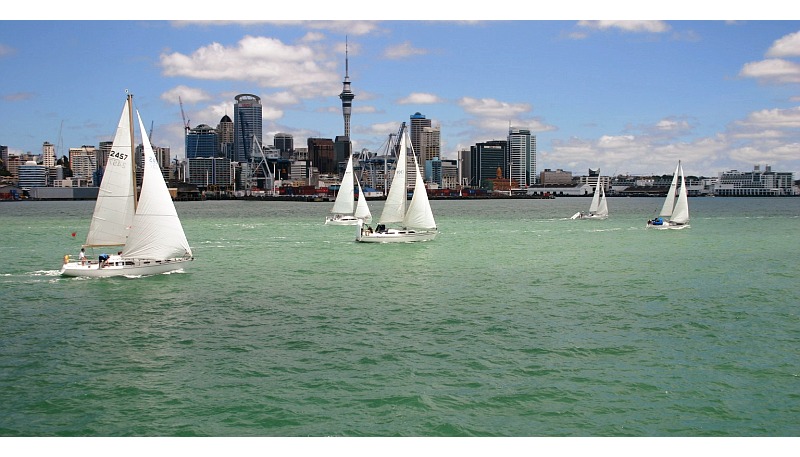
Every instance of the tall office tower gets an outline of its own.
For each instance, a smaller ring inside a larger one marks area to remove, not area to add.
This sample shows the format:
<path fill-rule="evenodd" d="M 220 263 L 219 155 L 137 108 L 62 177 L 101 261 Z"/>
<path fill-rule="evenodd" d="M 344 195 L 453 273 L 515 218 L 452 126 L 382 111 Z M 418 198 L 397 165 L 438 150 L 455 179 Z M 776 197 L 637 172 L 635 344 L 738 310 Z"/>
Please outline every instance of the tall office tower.
<path fill-rule="evenodd" d="M 307 142 L 308 150 L 308 156 L 311 164 L 317 168 L 321 174 L 333 174 L 337 173 L 337 162 L 335 156 L 335 145 L 333 140 L 326 138 L 308 138 Z"/>
<path fill-rule="evenodd" d="M 346 45 L 345 77 L 344 79 L 342 92 L 338 95 L 342 102 L 342 109 L 344 120 L 344 135 L 349 141 L 350 135 L 350 123 L 352 107 L 352 101 L 355 96 L 351 90 L 349 76 L 349 61 L 347 49 L 347 43 Z"/>
<path fill-rule="evenodd" d="M 212 128 L 205 124 L 201 124 L 196 127 L 188 131 L 185 137 L 186 158 L 211 157 L 219 157 L 217 133 L 216 129 Z"/>
<path fill-rule="evenodd" d="M 273 143 L 275 148 L 279 150 L 282 158 L 289 158 L 294 150 L 293 141 L 293 135 L 286 133 L 275 133 Z"/>
<path fill-rule="evenodd" d="M 0 160 L 2 160 L 3 164 L 7 164 L 8 160 L 8 154 L 9 154 L 8 150 L 8 146 L 4 145 L 0 145 Z"/>
<path fill-rule="evenodd" d="M 508 142 L 510 181 L 520 187 L 528 187 L 534 184 L 536 179 L 535 146 L 535 137 L 531 136 L 530 130 L 524 129 L 514 129 L 510 127 L 508 135 Z"/>
<path fill-rule="evenodd" d="M 425 169 L 425 175 L 424 177 L 426 181 L 434 181 L 433 177 L 429 174 L 427 166 L 428 162 L 436 159 L 440 159 L 441 141 L 440 126 L 434 127 L 424 127 L 422 130 L 420 139 L 419 162 L 419 166 Z"/>
<path fill-rule="evenodd" d="M 260 153 L 253 150 L 253 138 L 257 139 L 258 144 L 263 144 L 262 139 L 262 109 L 261 100 L 258 96 L 251 94 L 240 94 L 235 97 L 236 102 L 234 106 L 234 156 L 232 160 L 240 162 L 247 162 L 253 157 L 260 157 Z"/>
<path fill-rule="evenodd" d="M 44 142 L 42 148 L 42 159 L 44 167 L 51 167 L 55 166 L 56 159 L 55 154 L 55 146 L 48 142 Z"/>
<path fill-rule="evenodd" d="M 507 141 L 501 140 L 493 140 L 482 143 L 478 143 L 474 146 L 471 146 L 469 162 L 469 186 L 478 187 L 489 187 L 489 181 L 500 177 L 504 178 L 508 178 L 507 167 L 508 169 L 508 145 Z"/>
<path fill-rule="evenodd" d="M 216 128 L 217 132 L 218 148 L 218 154 L 214 157 L 225 157 L 231 159 L 233 154 L 234 134 L 234 124 L 230 117 L 226 114 L 221 119 Z"/>
<path fill-rule="evenodd" d="M 409 129 L 410 139 L 415 153 L 419 158 L 421 149 L 422 149 L 421 144 L 422 133 L 424 128 L 432 126 L 430 119 L 426 119 L 425 116 L 418 112 L 417 112 L 410 117 L 410 131 Z"/>

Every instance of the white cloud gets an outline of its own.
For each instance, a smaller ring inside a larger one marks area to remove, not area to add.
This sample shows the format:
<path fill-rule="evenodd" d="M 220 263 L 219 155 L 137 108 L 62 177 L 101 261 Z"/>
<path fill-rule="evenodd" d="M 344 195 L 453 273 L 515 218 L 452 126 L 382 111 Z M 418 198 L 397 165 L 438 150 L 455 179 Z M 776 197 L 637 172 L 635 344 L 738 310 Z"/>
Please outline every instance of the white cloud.
<path fill-rule="evenodd" d="M 773 109 L 756 111 L 748 115 L 746 119 L 737 122 L 738 125 L 746 127 L 757 127 L 760 129 L 768 128 L 777 129 L 783 128 L 788 129 L 795 129 L 800 128 L 800 107 L 786 109 Z"/>
<path fill-rule="evenodd" d="M 796 32 L 785 36 L 775 41 L 771 48 L 767 52 L 767 57 L 795 57 L 800 56 L 800 32 Z"/>
<path fill-rule="evenodd" d="M 183 103 L 190 104 L 194 104 L 210 100 L 213 98 L 205 91 L 197 88 L 193 88 L 183 85 L 179 85 L 161 94 L 160 98 L 165 101 L 173 104 L 177 102 L 179 98 Z"/>
<path fill-rule="evenodd" d="M 662 33 L 670 30 L 670 26 L 663 21 L 639 20 L 594 20 L 590 21 L 579 21 L 578 26 L 590 29 L 601 30 L 617 29 L 626 32 Z"/>
<path fill-rule="evenodd" d="M 441 103 L 445 101 L 434 94 L 426 93 L 412 93 L 404 98 L 397 101 L 397 103 L 402 104 L 432 104 Z"/>
<path fill-rule="evenodd" d="M 423 49 L 414 48 L 410 42 L 406 41 L 406 42 L 393 46 L 387 48 L 384 52 L 384 57 L 391 59 L 399 59 L 404 58 L 415 55 L 424 55 L 428 53 L 428 51 Z"/>
<path fill-rule="evenodd" d="M 755 78 L 768 83 L 800 83 L 800 65 L 783 59 L 769 59 L 756 62 L 746 63 L 740 72 L 740 76 Z"/>
<path fill-rule="evenodd" d="M 517 116 L 522 113 L 530 112 L 532 108 L 530 104 L 524 103 L 515 103 L 502 102 L 494 99 L 486 98 L 478 99 L 470 97 L 464 97 L 457 103 L 468 113 L 477 116 L 510 119 Z"/>
<path fill-rule="evenodd" d="M 322 94 L 329 94 L 337 90 L 339 76 L 336 72 L 336 63 L 329 60 L 324 52 L 317 52 L 307 45 L 288 45 L 275 38 L 245 36 L 235 46 L 227 47 L 219 43 L 212 43 L 196 50 L 190 55 L 178 53 L 162 54 L 160 60 L 164 75 L 169 76 L 214 80 L 252 81 L 264 87 L 288 89 L 304 99 Z"/>

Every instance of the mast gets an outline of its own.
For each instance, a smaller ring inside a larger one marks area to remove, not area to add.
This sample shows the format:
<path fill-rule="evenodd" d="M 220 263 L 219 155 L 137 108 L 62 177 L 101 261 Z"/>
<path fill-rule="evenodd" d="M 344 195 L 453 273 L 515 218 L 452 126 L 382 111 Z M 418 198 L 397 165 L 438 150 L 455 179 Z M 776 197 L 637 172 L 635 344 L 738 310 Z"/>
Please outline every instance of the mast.
<path fill-rule="evenodd" d="M 133 158 L 131 170 L 133 186 L 134 187 L 133 191 L 134 211 L 138 206 L 138 198 L 136 190 L 136 166 L 137 166 L 135 154 L 134 129 L 133 107 L 132 102 L 133 95 L 129 93 L 127 89 L 126 89 L 128 108 L 129 122 L 130 130 L 130 134 L 131 154 Z"/>

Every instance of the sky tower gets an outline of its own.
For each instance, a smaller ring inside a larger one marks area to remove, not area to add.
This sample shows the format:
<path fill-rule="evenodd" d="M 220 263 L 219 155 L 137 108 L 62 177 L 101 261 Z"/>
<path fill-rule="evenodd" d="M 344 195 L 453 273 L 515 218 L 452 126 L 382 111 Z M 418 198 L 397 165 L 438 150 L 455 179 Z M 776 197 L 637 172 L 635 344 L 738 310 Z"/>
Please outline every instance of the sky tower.
<path fill-rule="evenodd" d="M 339 96 L 342 101 L 342 108 L 344 120 L 344 135 L 349 141 L 350 135 L 350 121 L 352 106 L 352 101 L 355 96 L 350 89 L 349 70 L 347 43 L 346 41 L 345 77 L 343 83 L 343 89 Z"/>

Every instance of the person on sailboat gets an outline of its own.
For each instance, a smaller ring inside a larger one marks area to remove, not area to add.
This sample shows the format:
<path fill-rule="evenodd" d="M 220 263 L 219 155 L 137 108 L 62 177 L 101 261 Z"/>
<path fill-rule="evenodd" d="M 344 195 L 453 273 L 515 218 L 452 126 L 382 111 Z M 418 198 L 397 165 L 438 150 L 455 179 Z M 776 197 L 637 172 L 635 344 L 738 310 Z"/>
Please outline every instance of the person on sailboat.
<path fill-rule="evenodd" d="M 79 254 L 79 259 L 81 263 L 81 265 L 85 265 L 86 259 L 85 250 L 86 249 L 82 247 Z"/>
<path fill-rule="evenodd" d="M 109 258 L 109 255 L 104 253 L 98 257 L 99 263 L 99 267 L 97 268 L 103 268 L 107 262 Z"/>

